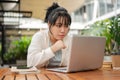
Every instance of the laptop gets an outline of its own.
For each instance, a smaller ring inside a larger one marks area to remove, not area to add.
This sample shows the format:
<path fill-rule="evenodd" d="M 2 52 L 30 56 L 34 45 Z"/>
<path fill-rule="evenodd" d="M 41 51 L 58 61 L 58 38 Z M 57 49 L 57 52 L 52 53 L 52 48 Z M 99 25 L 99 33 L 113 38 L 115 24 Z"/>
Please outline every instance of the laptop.
<path fill-rule="evenodd" d="M 70 54 L 67 66 L 66 67 L 52 68 L 47 68 L 47 70 L 62 72 L 67 72 L 65 73 L 72 72 L 76 72 L 80 71 L 93 70 L 101 68 L 103 63 L 105 48 L 106 41 L 105 37 L 88 36 L 86 36 L 72 35 L 74 36 L 72 36 L 71 45 Z"/>

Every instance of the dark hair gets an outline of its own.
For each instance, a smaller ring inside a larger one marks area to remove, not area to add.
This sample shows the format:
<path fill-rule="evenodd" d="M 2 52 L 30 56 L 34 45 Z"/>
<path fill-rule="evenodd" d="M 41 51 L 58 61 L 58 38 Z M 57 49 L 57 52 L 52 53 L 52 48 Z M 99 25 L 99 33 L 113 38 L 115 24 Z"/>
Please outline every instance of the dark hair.
<path fill-rule="evenodd" d="M 45 19 L 45 22 L 48 22 L 52 25 L 54 25 L 57 19 L 60 18 L 64 18 L 65 20 L 64 19 L 65 25 L 70 25 L 71 23 L 71 18 L 68 12 L 65 8 L 61 7 L 56 3 L 52 3 L 54 4 L 48 8 L 47 11 Z"/>
<path fill-rule="evenodd" d="M 46 15 L 44 21 L 44 22 L 48 22 L 48 17 L 51 12 L 55 9 L 59 7 L 60 7 L 57 3 L 53 3 L 52 6 L 49 7 L 45 10 L 47 10 Z"/>

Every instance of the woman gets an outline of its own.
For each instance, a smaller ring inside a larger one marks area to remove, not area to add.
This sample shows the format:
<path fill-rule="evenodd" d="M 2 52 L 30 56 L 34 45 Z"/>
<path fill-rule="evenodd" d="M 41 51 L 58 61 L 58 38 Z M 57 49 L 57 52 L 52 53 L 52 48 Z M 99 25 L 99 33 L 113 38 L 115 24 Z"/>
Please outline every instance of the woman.
<path fill-rule="evenodd" d="M 28 49 L 27 61 L 27 65 L 28 67 L 32 66 L 36 66 L 38 68 L 45 66 L 49 67 L 50 66 L 66 66 L 67 64 L 67 59 L 69 52 L 70 46 L 69 42 L 70 44 L 70 37 L 67 35 L 69 31 L 70 27 L 69 27 L 71 23 L 71 18 L 69 14 L 65 8 L 61 7 L 56 3 L 53 3 L 52 6 L 50 6 L 47 10 L 46 16 L 45 18 L 45 22 L 48 24 L 49 30 L 44 31 L 40 31 L 35 34 L 34 35 L 32 39 L 31 43 Z"/>

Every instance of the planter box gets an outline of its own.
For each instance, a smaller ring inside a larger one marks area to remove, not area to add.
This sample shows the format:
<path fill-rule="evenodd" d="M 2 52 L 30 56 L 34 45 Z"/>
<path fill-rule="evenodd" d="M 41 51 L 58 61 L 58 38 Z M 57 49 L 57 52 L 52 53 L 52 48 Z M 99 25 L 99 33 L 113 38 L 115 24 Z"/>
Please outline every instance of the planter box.
<path fill-rule="evenodd" d="M 110 56 L 112 57 L 112 67 L 115 68 L 120 68 L 120 55 L 114 55 Z"/>
<path fill-rule="evenodd" d="M 0 56 L 0 64 L 2 64 L 2 60 Z"/>
<path fill-rule="evenodd" d="M 16 60 L 16 64 L 19 66 L 20 65 L 27 65 L 27 61 L 25 60 Z"/>

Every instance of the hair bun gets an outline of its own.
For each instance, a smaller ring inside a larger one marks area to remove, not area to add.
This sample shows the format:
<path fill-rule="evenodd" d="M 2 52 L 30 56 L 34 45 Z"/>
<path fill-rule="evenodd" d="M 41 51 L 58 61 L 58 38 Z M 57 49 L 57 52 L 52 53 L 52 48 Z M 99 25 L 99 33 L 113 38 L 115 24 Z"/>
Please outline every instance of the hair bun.
<path fill-rule="evenodd" d="M 61 6 L 58 5 L 58 3 L 54 2 L 51 7 L 51 10 L 53 10 Z"/>
<path fill-rule="evenodd" d="M 47 22 L 47 19 L 50 13 L 57 8 L 61 6 L 58 5 L 58 3 L 54 2 L 51 6 L 47 8 L 47 10 L 45 20 L 44 22 Z"/>

